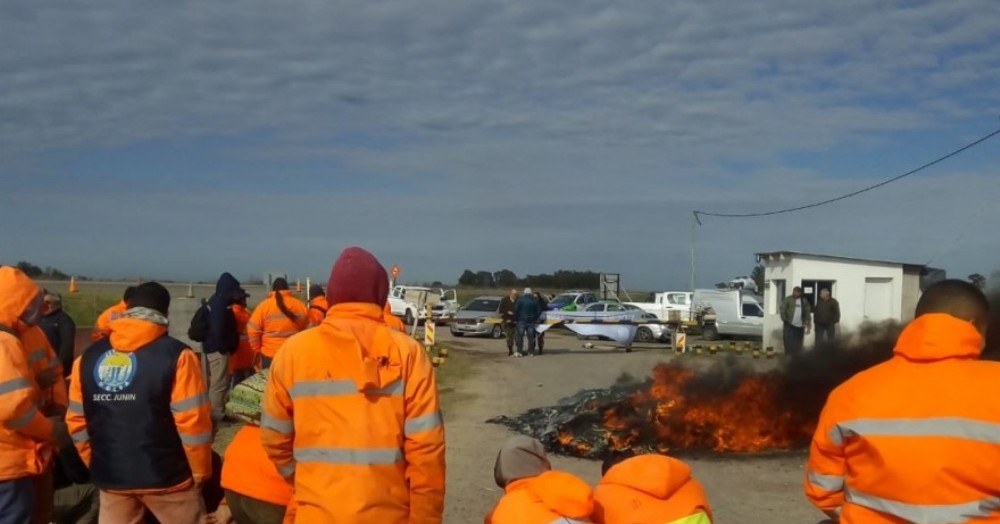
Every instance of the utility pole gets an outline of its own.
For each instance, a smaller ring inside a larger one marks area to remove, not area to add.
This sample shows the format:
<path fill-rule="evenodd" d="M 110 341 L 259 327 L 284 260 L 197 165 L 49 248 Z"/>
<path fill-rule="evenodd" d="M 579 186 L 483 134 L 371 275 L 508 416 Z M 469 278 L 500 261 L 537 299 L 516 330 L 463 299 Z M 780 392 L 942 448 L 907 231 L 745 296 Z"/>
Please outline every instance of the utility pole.
<path fill-rule="evenodd" d="M 693 295 L 695 291 L 696 285 L 696 251 L 697 229 L 699 223 L 697 211 L 692 211 L 691 234 L 691 257 L 690 280 L 690 289 Z"/>

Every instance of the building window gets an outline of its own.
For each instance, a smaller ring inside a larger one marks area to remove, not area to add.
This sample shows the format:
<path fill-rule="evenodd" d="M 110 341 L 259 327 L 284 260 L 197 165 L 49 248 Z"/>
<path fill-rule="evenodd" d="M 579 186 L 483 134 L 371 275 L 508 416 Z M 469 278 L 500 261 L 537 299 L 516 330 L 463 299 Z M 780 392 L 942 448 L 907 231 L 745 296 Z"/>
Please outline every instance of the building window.
<path fill-rule="evenodd" d="M 768 313 L 773 315 L 779 313 L 780 304 L 782 304 L 785 297 L 786 289 L 786 281 L 782 279 L 771 280 L 772 290 L 770 298 L 768 301 Z"/>

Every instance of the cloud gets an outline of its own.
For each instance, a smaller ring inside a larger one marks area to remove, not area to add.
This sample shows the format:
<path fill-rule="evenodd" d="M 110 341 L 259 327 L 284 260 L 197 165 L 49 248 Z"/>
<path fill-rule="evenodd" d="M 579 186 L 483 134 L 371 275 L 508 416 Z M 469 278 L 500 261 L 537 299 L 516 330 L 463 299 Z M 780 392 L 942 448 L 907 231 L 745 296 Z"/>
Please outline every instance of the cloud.
<path fill-rule="evenodd" d="M 34 206 L 59 206 L 58 218 L 0 234 L 5 246 L 97 273 L 140 266 L 180 276 L 235 262 L 248 271 L 285 265 L 320 274 L 319 262 L 344 243 L 370 244 L 427 278 L 447 279 L 464 269 L 521 263 L 531 273 L 578 265 L 632 272 L 643 285 L 684 279 L 691 209 L 754 210 L 798 204 L 907 169 L 989 127 L 1000 107 L 1000 3 L 989 0 L 905 3 L 849 1 L 805 4 L 789 0 L 656 2 L 452 1 L 300 2 L 283 5 L 251 0 L 239 3 L 137 4 L 133 2 L 14 2 L 3 5 L 0 64 L 0 181 L 15 181 L 0 199 L 2 218 L 30 219 Z M 969 220 L 966 203 L 994 194 L 987 177 L 996 146 L 968 162 L 933 172 L 940 179 L 967 189 L 934 219 L 911 219 L 911 202 L 940 201 L 946 182 L 923 192 L 892 188 L 885 202 L 863 198 L 824 213 L 798 215 L 752 225 L 711 222 L 704 227 L 705 274 L 719 279 L 750 264 L 755 246 L 786 243 L 891 258 L 924 257 L 928 241 Z M 135 256 L 106 261 L 87 250 L 95 238 L 115 240 L 114 253 Z M 955 255 L 961 268 L 1000 253 L 987 239 L 974 255 Z M 861 175 L 844 166 L 857 154 L 882 160 Z M 119 218 L 133 209 L 153 216 L 142 224 Z M 789 161 L 789 156 L 833 159 L 827 165 Z M 738 264 L 712 252 L 740 252 Z M 984 235 L 972 234 L 959 245 L 970 246 Z M 73 250 L 45 245 L 46 236 Z"/>

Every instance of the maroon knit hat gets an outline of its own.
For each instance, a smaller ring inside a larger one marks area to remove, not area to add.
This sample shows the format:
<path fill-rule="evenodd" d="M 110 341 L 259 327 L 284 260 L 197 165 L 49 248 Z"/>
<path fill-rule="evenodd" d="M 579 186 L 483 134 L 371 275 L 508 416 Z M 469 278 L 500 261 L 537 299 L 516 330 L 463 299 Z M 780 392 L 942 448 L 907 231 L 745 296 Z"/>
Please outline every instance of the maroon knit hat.
<path fill-rule="evenodd" d="M 371 253 L 359 247 L 350 247 L 343 251 L 333 265 L 327 288 L 327 298 L 330 306 L 342 303 L 354 302 L 375 304 L 381 307 L 385 305 L 388 295 L 389 280 L 385 269 Z"/>

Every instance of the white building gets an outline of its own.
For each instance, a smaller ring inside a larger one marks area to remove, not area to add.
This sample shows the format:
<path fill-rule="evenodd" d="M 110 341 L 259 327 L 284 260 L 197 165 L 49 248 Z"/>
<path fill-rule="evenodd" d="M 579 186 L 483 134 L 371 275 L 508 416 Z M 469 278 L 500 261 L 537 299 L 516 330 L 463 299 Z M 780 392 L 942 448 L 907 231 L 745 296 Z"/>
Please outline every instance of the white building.
<path fill-rule="evenodd" d="M 764 266 L 764 345 L 782 349 L 783 324 L 780 317 L 780 307 L 784 297 L 791 295 L 793 287 L 803 287 L 803 294 L 814 306 L 822 289 L 830 289 L 832 296 L 838 300 L 842 312 L 837 334 L 855 331 L 866 322 L 876 323 L 891 320 L 905 322 L 912 320 L 916 305 L 925 284 L 944 278 L 941 270 L 931 270 L 923 265 L 784 251 L 757 253 L 757 261 Z M 811 335 L 806 337 L 806 346 L 810 346 L 814 340 Z"/>

